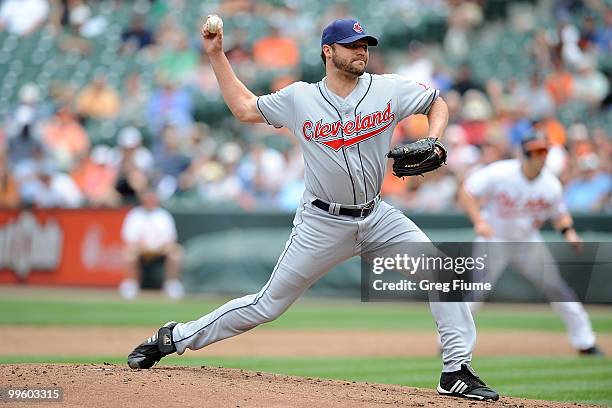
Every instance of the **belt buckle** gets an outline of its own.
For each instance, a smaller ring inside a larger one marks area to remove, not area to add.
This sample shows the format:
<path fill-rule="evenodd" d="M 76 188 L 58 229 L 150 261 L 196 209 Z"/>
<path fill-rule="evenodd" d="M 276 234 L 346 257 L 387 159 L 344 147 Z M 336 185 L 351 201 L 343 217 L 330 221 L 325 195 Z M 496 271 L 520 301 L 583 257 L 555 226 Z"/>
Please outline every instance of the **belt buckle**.
<path fill-rule="evenodd" d="M 368 215 L 371 211 L 375 203 L 373 199 L 372 201 L 364 206 L 361 210 L 360 217 L 362 218 Z M 366 211 L 368 211 L 367 215 L 363 213 Z"/>

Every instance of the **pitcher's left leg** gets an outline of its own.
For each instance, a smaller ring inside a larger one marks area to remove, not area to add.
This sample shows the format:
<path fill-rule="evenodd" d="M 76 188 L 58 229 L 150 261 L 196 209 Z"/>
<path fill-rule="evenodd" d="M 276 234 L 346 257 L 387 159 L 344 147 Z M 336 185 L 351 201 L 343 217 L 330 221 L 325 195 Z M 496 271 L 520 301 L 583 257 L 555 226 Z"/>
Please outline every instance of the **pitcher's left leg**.
<path fill-rule="evenodd" d="M 381 202 L 373 214 L 360 223 L 360 231 L 363 225 L 363 248 L 368 250 L 361 255 L 368 257 L 393 256 L 396 255 L 388 252 L 398 249 L 397 243 L 414 243 L 419 252 L 424 245 L 418 245 L 432 242 L 425 233 L 411 220 L 402 213 L 385 202 Z M 430 302 L 430 309 L 434 317 L 440 336 L 443 358 L 443 371 L 448 372 L 459 370 L 462 364 L 471 362 L 472 352 L 476 337 L 476 330 L 472 316 L 467 304 L 463 302 Z"/>
<path fill-rule="evenodd" d="M 481 400 L 499 400 L 499 394 L 484 383 L 476 374 L 470 364 L 476 336 L 476 331 L 472 315 L 467 304 L 463 302 L 430 302 L 430 309 L 435 319 L 441 342 L 443 358 L 443 370 L 437 388 L 438 394 Z M 363 255 L 369 258 L 380 256 L 394 256 L 393 251 L 398 249 L 397 243 L 430 243 L 429 238 L 409 219 L 396 209 L 382 201 L 373 215 L 360 223 L 360 231 L 363 227 L 363 235 L 360 249 L 367 248 Z M 420 249 L 425 249 L 426 245 L 415 245 Z"/>

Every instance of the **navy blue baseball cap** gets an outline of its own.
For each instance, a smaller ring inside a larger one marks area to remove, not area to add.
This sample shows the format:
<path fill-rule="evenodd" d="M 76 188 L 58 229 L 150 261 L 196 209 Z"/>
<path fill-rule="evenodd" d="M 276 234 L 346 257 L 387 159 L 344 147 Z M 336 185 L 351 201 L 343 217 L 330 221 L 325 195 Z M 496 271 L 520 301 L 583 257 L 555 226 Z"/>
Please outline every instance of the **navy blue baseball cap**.
<path fill-rule="evenodd" d="M 341 19 L 331 22 L 323 31 L 321 42 L 321 46 L 335 44 L 333 43 L 346 44 L 351 43 L 361 39 L 366 39 L 369 46 L 376 46 L 378 42 L 377 38 L 367 35 L 364 29 L 358 21 L 353 19 Z"/>
<path fill-rule="evenodd" d="M 541 131 L 533 129 L 530 129 L 522 136 L 521 141 L 521 147 L 525 155 L 534 150 L 548 150 L 549 146 L 547 138 L 545 134 Z"/>

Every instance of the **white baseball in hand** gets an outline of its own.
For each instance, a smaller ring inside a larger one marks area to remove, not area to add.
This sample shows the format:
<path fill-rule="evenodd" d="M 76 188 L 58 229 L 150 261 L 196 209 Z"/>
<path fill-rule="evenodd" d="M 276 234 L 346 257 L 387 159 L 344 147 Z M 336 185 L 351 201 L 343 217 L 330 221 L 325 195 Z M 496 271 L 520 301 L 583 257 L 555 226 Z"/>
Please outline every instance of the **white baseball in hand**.
<path fill-rule="evenodd" d="M 223 27 L 223 22 L 221 18 L 216 15 L 212 15 L 207 18 L 207 19 L 206 23 L 208 31 L 212 34 L 216 34 L 217 33 L 219 29 Z"/>

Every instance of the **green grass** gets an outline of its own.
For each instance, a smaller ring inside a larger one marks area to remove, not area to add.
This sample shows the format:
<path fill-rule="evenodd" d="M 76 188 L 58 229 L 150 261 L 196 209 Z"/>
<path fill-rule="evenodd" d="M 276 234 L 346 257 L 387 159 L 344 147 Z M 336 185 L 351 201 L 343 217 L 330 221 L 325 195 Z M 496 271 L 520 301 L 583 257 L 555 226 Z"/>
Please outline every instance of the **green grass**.
<path fill-rule="evenodd" d="M 510 358 L 490 357 L 483 357 L 474 362 L 474 366 L 486 382 L 503 395 L 527 398 L 588 403 L 612 406 L 612 365 L 610 359 L 584 358 L 571 357 L 563 358 L 515 357 Z M 223 358 L 206 356 L 205 353 L 189 353 L 181 357 L 168 357 L 162 362 L 169 365 L 198 366 L 204 365 L 214 367 L 220 366 L 308 377 L 316 377 L 352 381 L 386 383 L 428 388 L 434 388 L 439 375 L 440 363 L 439 358 L 396 358 L 392 357 L 378 358 Z M 124 358 L 109 357 L 89 358 L 61 358 L 50 356 L 28 357 L 13 356 L 0 358 L 0 363 L 106 363 L 125 364 Z"/>
<path fill-rule="evenodd" d="M 113 298 L 41 297 L 28 300 L 11 294 L 0 300 L 0 331 L 3 325 L 68 326 L 157 326 L 162 322 L 172 320 L 187 321 L 195 319 L 221 305 L 226 300 L 217 298 L 191 299 L 176 303 L 152 299 L 140 299 L 134 302 L 126 302 Z M 480 357 L 473 363 L 481 375 L 503 395 L 540 399 L 583 402 L 612 406 L 612 361 L 608 359 L 513 357 Z M 303 376 L 406 385 L 433 388 L 439 375 L 440 363 L 439 358 L 328 358 L 231 358 L 209 357 L 206 352 L 190 353 L 180 357 L 167 357 L 164 364 L 221 366 Z M 300 301 L 276 321 L 261 327 L 265 330 L 283 329 L 382 330 L 436 330 L 427 305 L 419 303 L 361 303 L 357 300 L 335 302 L 328 300 L 306 299 Z M 562 332 L 564 328 L 559 318 L 545 305 L 514 306 L 510 305 L 487 305 L 476 317 L 479 330 L 536 330 Z M 98 363 L 105 362 L 125 364 L 125 357 L 109 356 L 96 357 L 18 356 L 0 356 L 0 363 Z M 612 333 L 612 308 L 596 307 L 590 313 L 595 330 L 600 333 Z"/>
<path fill-rule="evenodd" d="M 83 326 L 155 326 L 169 320 L 188 321 L 196 319 L 222 304 L 223 300 L 192 300 L 176 303 L 141 300 L 128 303 L 118 300 L 45 300 L 10 298 L 0 300 L 0 325 Z M 266 329 L 324 329 L 347 330 L 434 330 L 435 326 L 427 305 L 418 303 L 362 303 L 357 300 L 336 302 L 308 300 L 297 303 L 277 320 L 262 327 Z M 492 305 L 486 307 L 477 314 L 476 319 L 479 330 L 537 330 L 562 332 L 564 328 L 560 319 L 547 306 L 533 305 L 519 307 Z M 595 330 L 600 333 L 612 333 L 612 308 L 597 308 L 590 315 Z"/>

